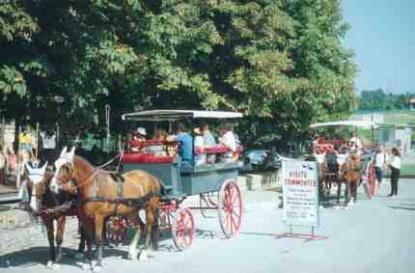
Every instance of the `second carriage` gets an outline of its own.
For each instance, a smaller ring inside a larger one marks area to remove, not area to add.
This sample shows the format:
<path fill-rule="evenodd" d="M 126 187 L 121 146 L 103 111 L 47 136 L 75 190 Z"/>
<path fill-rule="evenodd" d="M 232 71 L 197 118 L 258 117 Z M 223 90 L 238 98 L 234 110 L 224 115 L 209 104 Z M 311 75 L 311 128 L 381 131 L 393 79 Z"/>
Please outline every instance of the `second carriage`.
<path fill-rule="evenodd" d="M 324 165 L 326 170 L 321 175 L 325 183 L 321 183 L 324 188 L 322 190 L 323 194 L 330 191 L 331 182 L 338 178 L 338 170 L 334 168 L 330 168 L 330 163 L 328 163 L 327 155 L 333 154 L 335 147 L 342 147 L 347 146 L 348 142 L 341 138 L 333 139 L 318 138 L 313 142 L 313 150 L 320 166 Z M 376 178 L 376 173 L 374 155 L 374 149 L 373 145 L 363 145 L 363 153 L 361 156 L 362 161 L 361 168 L 361 182 L 363 183 L 367 197 L 370 199 L 377 194 L 378 188 L 378 184 Z M 314 129 L 321 128 L 331 128 L 335 127 L 339 128 L 353 128 L 356 134 L 357 128 L 370 129 L 372 130 L 372 139 L 373 137 L 373 130 L 379 126 L 375 123 L 370 121 L 358 121 L 345 120 L 341 121 L 337 121 L 312 124 L 310 127 Z M 331 164 L 342 165 L 345 161 L 345 157 L 343 155 Z"/>

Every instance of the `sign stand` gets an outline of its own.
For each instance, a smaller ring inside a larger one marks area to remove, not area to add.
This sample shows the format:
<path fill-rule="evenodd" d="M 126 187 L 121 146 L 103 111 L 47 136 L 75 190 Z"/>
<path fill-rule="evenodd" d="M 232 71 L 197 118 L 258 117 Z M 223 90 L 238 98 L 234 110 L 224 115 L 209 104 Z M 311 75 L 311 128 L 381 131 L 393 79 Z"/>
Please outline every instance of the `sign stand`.
<path fill-rule="evenodd" d="M 315 227 L 319 225 L 318 184 L 318 167 L 316 162 L 304 161 L 290 159 L 282 161 L 283 203 L 283 221 L 289 228 L 289 232 L 284 233 L 276 236 L 276 239 L 285 238 L 293 238 L 302 239 L 306 242 L 327 239 L 328 237 L 315 234 Z M 293 232 L 293 226 L 310 227 L 310 233 L 297 233 Z"/>
<path fill-rule="evenodd" d="M 290 231 L 287 233 L 283 233 L 279 235 L 276 236 L 276 239 L 287 238 L 304 239 L 306 243 L 307 242 L 318 240 L 324 240 L 328 238 L 328 236 L 318 235 L 317 236 L 314 232 L 314 226 L 311 227 L 311 232 L 310 234 L 304 233 L 293 233 L 293 228 L 291 224 L 290 226 Z"/>

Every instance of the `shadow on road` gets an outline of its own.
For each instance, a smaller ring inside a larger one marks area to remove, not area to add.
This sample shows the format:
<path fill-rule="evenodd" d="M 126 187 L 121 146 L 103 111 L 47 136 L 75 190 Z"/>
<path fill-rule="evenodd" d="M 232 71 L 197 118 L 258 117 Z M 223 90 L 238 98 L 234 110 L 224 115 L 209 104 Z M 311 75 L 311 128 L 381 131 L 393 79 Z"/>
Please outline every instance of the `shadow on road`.
<path fill-rule="evenodd" d="M 49 260 L 49 247 L 45 246 L 43 247 L 33 247 L 26 249 L 17 251 L 3 255 L 0 255 L 0 268 L 19 267 L 23 268 L 33 266 L 38 264 L 46 266 L 46 265 Z M 76 251 L 75 249 L 63 248 L 63 256 L 59 264 L 72 266 L 83 269 L 82 264 L 87 263 L 88 259 L 85 257 L 79 259 L 75 258 Z M 126 260 L 128 256 L 128 250 L 124 248 L 125 249 L 121 249 L 110 247 L 105 247 L 103 250 L 103 258 L 110 257 L 121 257 Z M 163 242 L 159 244 L 159 248 L 158 252 L 171 252 L 178 251 L 173 247 L 171 243 Z M 141 245 L 139 243 L 138 247 L 139 249 Z"/>
<path fill-rule="evenodd" d="M 399 206 L 389 206 L 390 208 L 395 209 L 404 210 L 415 211 L 415 207 L 411 207 Z"/>
<path fill-rule="evenodd" d="M 34 247 L 26 249 L 17 251 L 0 256 L 0 268 L 17 267 L 27 267 L 32 266 L 38 264 L 42 264 L 46 266 L 49 259 L 49 247 Z M 64 254 L 59 264 L 66 265 L 71 265 L 80 268 L 79 263 L 85 259 L 78 260 L 74 258 L 75 251 L 67 248 L 63 248 Z"/>

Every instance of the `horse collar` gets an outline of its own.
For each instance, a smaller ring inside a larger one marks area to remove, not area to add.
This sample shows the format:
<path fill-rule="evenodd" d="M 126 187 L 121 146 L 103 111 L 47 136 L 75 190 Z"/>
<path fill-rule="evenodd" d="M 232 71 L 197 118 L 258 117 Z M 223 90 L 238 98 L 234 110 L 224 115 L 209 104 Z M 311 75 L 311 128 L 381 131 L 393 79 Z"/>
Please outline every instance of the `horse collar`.
<path fill-rule="evenodd" d="M 99 170 L 97 169 L 95 169 L 92 175 L 91 175 L 85 179 L 81 181 L 76 181 L 78 182 L 76 186 L 77 186 L 78 190 L 79 189 L 86 185 L 85 184 L 95 177 L 99 172 Z M 75 173 L 75 170 L 74 171 Z"/>

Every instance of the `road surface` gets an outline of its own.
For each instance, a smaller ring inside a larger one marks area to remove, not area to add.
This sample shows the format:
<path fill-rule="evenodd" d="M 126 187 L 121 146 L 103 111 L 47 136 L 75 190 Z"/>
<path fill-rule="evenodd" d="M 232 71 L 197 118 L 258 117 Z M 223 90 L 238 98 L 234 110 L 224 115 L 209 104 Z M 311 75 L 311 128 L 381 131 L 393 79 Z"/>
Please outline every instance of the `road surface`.
<path fill-rule="evenodd" d="M 104 272 L 118 272 L 185 273 L 189 272 L 214 273 L 238 272 L 242 273 L 265 272 L 273 273 L 280 272 L 302 272 L 306 273 L 343 272 L 409 273 L 415 271 L 415 180 L 401 180 L 399 187 L 399 197 L 393 199 L 386 197 L 390 187 L 385 184 L 381 189 L 380 196 L 368 201 L 359 187 L 358 203 L 346 210 L 332 207 L 321 209 L 321 226 L 316 230 L 317 234 L 328 236 L 325 240 L 307 242 L 303 240 L 286 238 L 276 239 L 276 235 L 287 231 L 281 220 L 282 210 L 278 208 L 279 200 L 279 192 L 245 192 L 246 211 L 241 233 L 235 238 L 229 240 L 223 239 L 216 218 L 203 219 L 199 213 L 195 212 L 198 230 L 196 239 L 190 249 L 180 252 L 175 251 L 170 240 L 163 240 L 160 244 L 160 250 L 155 257 L 146 262 L 126 260 L 127 247 L 104 250 Z M 47 240 L 39 228 L 30 234 L 24 227 L 19 229 L 2 231 L 2 243 L 0 250 L 0 272 L 44 272 L 48 256 Z M 72 257 L 76 244 L 76 233 L 71 232 L 65 240 L 65 254 L 59 272 L 88 272 L 82 269 L 82 260 L 77 260 Z M 3 242 L 11 239 L 14 233 L 17 238 L 7 245 Z M 76 223 L 73 219 L 69 224 L 72 231 Z M 25 244 L 20 249 L 19 245 L 23 240 Z M 308 230 L 295 229 L 300 233 Z"/>

